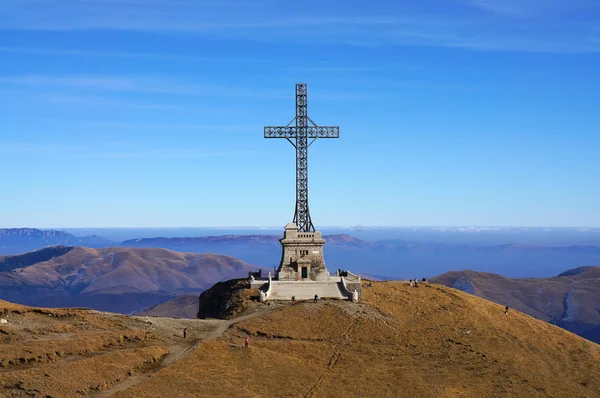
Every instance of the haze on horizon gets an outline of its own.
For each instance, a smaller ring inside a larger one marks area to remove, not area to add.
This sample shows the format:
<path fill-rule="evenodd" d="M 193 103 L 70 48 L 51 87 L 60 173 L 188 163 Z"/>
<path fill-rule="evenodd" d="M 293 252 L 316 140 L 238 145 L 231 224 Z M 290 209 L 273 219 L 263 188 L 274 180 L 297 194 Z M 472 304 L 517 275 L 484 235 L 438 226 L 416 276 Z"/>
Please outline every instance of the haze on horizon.
<path fill-rule="evenodd" d="M 428 0 L 419 2 L 380 0 L 365 2 L 306 1 L 300 5 L 277 2 L 130 0 L 84 0 L 69 4 L 47 0 L 4 0 L 0 28 L 0 141 L 3 193 L 0 197 L 0 227 L 138 228 L 259 226 L 280 227 L 292 219 L 295 196 L 294 149 L 283 140 L 263 140 L 263 125 L 285 125 L 294 115 L 294 83 L 308 82 L 309 115 L 317 124 L 341 126 L 339 140 L 318 140 L 309 150 L 310 210 L 315 226 L 348 225 L 424 226 L 473 225 L 600 227 L 598 171 L 600 167 L 600 114 L 597 109 L 600 80 L 600 4 L 593 0 L 520 1 Z"/>
<path fill-rule="evenodd" d="M 571 226 L 549 225 L 530 225 L 526 226 L 504 225 L 320 225 L 319 228 L 332 229 L 353 229 L 357 230 L 364 229 L 414 229 L 445 230 L 460 230 L 467 231 L 471 230 L 482 231 L 493 231 L 517 229 L 520 230 L 538 230 L 542 229 L 553 230 L 593 230 L 600 229 L 600 226 Z M 249 225 L 245 226 L 239 225 L 218 225 L 196 226 L 172 226 L 128 226 L 116 227 L 112 226 L 94 227 L 79 226 L 73 227 L 69 226 L 51 227 L 20 227 L 23 228 L 36 228 L 42 230 L 81 229 L 88 229 L 92 230 L 97 229 L 248 229 L 282 229 L 282 226 L 268 225 Z"/>

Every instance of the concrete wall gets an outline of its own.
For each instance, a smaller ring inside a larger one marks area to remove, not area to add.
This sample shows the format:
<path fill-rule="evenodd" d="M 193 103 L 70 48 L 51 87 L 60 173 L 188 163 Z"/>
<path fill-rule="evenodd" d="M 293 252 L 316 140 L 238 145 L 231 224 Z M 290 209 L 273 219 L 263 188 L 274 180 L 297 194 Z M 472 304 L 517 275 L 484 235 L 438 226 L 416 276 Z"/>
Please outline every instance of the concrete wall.
<path fill-rule="evenodd" d="M 355 291 L 354 290 L 358 292 L 358 300 L 361 301 L 362 301 L 363 294 L 362 293 L 362 286 L 361 282 L 350 282 L 346 281 L 346 286 L 348 290 L 353 291 Z"/>

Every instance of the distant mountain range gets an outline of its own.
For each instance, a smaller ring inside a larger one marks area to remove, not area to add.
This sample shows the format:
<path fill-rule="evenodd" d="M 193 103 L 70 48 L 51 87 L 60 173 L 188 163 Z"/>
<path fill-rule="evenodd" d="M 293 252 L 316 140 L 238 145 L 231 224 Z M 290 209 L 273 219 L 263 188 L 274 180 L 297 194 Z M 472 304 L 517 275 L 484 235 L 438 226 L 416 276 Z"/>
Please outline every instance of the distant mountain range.
<path fill-rule="evenodd" d="M 540 319 L 554 324 L 595 342 L 600 344 L 600 267 L 581 267 L 561 273 L 557 276 L 549 278 L 535 278 L 513 279 L 494 274 L 470 271 L 458 271 L 448 272 L 431 279 L 432 282 L 439 283 L 452 287 L 518 310 Z"/>
<path fill-rule="evenodd" d="M 42 230 L 30 228 L 12 228 L 10 229 L 0 229 L 0 255 L 13 254 L 18 254 L 54 245 L 97 247 L 105 247 L 115 244 L 109 240 L 95 235 L 83 237 L 77 237 L 65 231 L 49 230 Z"/>
<path fill-rule="evenodd" d="M 469 269 L 500 274 L 510 277 L 549 277 L 569 268 L 600 264 L 600 247 L 591 245 L 547 246 L 527 245 L 515 243 L 488 246 L 441 243 L 411 242 L 399 239 L 372 241 L 362 240 L 346 234 L 325 235 L 327 243 L 324 253 L 327 265 L 332 272 L 338 269 L 348 269 L 361 274 L 384 276 L 388 278 L 419 278 L 425 276 L 437 275 L 450 270 Z M 268 269 L 278 266 L 281 253 L 280 235 L 232 235 L 197 237 L 166 238 L 162 237 L 137 239 L 116 242 L 97 236 L 78 237 L 63 231 L 44 231 L 28 228 L 18 229 L 0 229 L 0 254 L 15 254 L 37 249 L 51 245 L 82 246 L 98 248 L 113 246 L 141 248 L 162 248 L 180 252 L 215 253 L 234 257 L 246 262 Z"/>
<path fill-rule="evenodd" d="M 0 299 L 31 305 L 61 307 L 89 307 L 101 310 L 128 313 L 153 306 L 185 293 L 200 293 L 218 281 L 247 276 L 248 272 L 257 268 L 237 259 L 227 256 L 212 254 L 178 253 L 164 249 L 147 249 L 112 247 L 97 249 L 81 247 L 53 246 L 20 255 L 0 257 Z"/>
<path fill-rule="evenodd" d="M 59 245 L 51 246 L 17 255 L 0 256 L 0 299 L 29 305 L 90 307 L 95 309 L 125 313 L 138 312 L 154 308 L 147 313 L 174 314 L 187 317 L 194 312 L 194 297 L 218 281 L 245 276 L 258 265 L 277 264 L 280 253 L 279 237 L 272 235 L 253 235 L 245 236 L 227 235 L 218 237 L 138 239 L 122 242 L 120 246 L 97 248 Z M 593 246 L 543 247 L 514 244 L 490 246 L 474 246 L 414 243 L 397 240 L 369 242 L 344 234 L 327 236 L 326 257 L 330 271 L 340 268 L 371 275 L 404 275 L 408 278 L 420 278 L 438 269 L 446 270 L 471 264 L 498 269 L 504 264 L 503 274 L 523 268 L 520 273 L 529 274 L 537 267 L 547 273 L 565 263 L 600 263 L 600 248 Z M 538 279 L 514 279 L 490 273 L 471 271 L 446 272 L 432 280 L 520 310 L 538 318 L 555 324 L 600 343 L 600 267 L 580 267 L 553 277 Z M 21 230 L 1 230 L 2 242 L 31 245 L 82 240 L 66 233 L 25 229 Z M 103 242 L 102 238 L 93 238 L 96 243 Z"/>
<path fill-rule="evenodd" d="M 488 246 L 472 246 L 460 244 L 418 243 L 396 240 L 365 241 L 345 234 L 324 236 L 326 243 L 324 254 L 328 268 L 333 271 L 339 268 L 370 275 L 383 275 L 389 278 L 417 278 L 439 274 L 454 269 L 473 269 L 481 271 L 500 273 L 513 277 L 542 277 L 556 275 L 566 268 L 579 266 L 600 264 L 600 247 L 588 245 L 576 245 L 557 247 L 551 247 L 517 244 L 508 244 Z M 160 247 L 178 251 L 199 252 L 211 252 L 230 255 L 247 262 L 271 269 L 279 264 L 281 249 L 277 235 L 227 235 L 223 236 L 189 238 L 151 238 L 122 241 L 121 246 L 134 247 Z"/>

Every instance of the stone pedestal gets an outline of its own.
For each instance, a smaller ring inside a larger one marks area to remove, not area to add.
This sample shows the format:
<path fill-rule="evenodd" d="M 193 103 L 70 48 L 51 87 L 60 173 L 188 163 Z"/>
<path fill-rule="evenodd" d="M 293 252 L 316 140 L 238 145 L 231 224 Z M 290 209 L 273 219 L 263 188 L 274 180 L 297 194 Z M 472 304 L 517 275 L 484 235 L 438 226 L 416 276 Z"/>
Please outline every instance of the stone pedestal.
<path fill-rule="evenodd" d="M 288 280 L 311 280 L 316 281 L 329 279 L 329 274 L 326 267 L 323 256 L 323 248 L 325 241 L 322 237 L 320 232 L 298 232 L 296 224 L 292 222 L 286 225 L 284 233 L 284 238 L 280 240 L 282 247 L 282 258 L 277 273 L 277 279 L 283 281 Z"/>

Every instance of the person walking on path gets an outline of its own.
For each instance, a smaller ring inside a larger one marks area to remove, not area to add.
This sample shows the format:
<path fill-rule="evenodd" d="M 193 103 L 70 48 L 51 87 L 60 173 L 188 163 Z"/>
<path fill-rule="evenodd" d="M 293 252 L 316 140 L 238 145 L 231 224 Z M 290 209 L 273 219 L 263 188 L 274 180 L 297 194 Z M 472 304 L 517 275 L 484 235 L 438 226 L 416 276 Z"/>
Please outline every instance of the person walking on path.
<path fill-rule="evenodd" d="M 296 303 L 296 299 L 295 295 L 293 296 L 292 297 L 292 305 L 295 305 Z"/>
<path fill-rule="evenodd" d="M 319 298 L 317 294 L 315 294 L 314 299 L 314 303 L 317 303 Z"/>
<path fill-rule="evenodd" d="M 249 348 L 249 336 L 246 336 L 245 343 L 245 347 L 246 349 Z"/>
<path fill-rule="evenodd" d="M 187 336 L 187 328 L 184 328 L 183 333 L 183 337 L 186 338 Z"/>
<path fill-rule="evenodd" d="M 509 309 L 509 308 L 507 305 L 505 308 L 505 315 L 508 315 Z"/>

